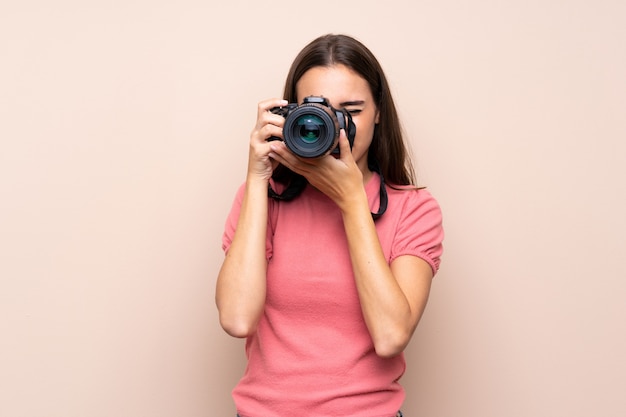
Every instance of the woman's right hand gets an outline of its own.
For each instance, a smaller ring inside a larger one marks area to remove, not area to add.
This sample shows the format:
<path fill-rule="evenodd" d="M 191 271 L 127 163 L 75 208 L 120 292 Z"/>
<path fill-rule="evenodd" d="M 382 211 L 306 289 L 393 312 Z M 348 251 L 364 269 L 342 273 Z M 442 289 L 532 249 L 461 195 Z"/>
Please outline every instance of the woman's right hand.
<path fill-rule="evenodd" d="M 271 136 L 283 138 L 282 130 L 284 123 L 284 117 L 273 113 L 269 110 L 275 107 L 281 107 L 289 104 L 286 100 L 274 98 L 262 101 L 258 104 L 258 108 L 256 125 L 251 133 L 250 142 L 248 168 L 248 180 L 261 179 L 265 181 L 269 181 L 275 168 L 279 163 L 269 157 L 270 150 L 270 142 L 267 141 Z"/>

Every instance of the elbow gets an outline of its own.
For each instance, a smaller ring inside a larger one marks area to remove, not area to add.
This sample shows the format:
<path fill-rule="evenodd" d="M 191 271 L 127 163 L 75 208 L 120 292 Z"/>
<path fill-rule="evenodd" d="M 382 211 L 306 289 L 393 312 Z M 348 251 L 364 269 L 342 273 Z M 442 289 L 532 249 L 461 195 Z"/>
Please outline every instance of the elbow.
<path fill-rule="evenodd" d="M 392 358 L 398 355 L 403 352 L 406 345 L 400 345 L 388 343 L 384 343 L 386 344 L 375 345 L 375 351 L 377 355 L 382 358 Z"/>
<path fill-rule="evenodd" d="M 262 313 L 262 308 L 247 308 L 243 305 L 226 301 L 216 295 L 216 303 L 220 325 L 225 332 L 229 335 L 236 338 L 246 338 L 255 333 L 258 322 Z"/>
<path fill-rule="evenodd" d="M 378 340 L 374 340 L 374 348 L 377 355 L 382 358 L 392 358 L 402 353 L 410 341 L 411 335 L 401 331 L 394 334 L 388 334 Z"/>
<path fill-rule="evenodd" d="M 238 338 L 246 338 L 253 334 L 256 330 L 256 324 L 257 324 L 255 320 L 247 320 L 242 318 L 238 319 L 224 317 L 224 315 L 220 314 L 220 324 L 223 330 L 228 334 L 233 337 Z"/>

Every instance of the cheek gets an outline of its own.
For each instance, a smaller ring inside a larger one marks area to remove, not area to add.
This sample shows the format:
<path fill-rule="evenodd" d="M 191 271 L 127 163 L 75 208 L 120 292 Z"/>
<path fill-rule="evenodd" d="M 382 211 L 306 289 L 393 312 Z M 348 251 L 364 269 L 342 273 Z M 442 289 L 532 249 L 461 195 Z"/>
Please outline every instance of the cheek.
<path fill-rule="evenodd" d="M 353 157 L 358 161 L 362 158 L 367 154 L 372 141 L 374 129 L 374 125 L 370 123 L 366 123 L 355 121 L 356 130 L 356 134 L 353 145 L 352 150 Z"/>
<path fill-rule="evenodd" d="M 355 146 L 358 142 L 359 146 L 364 146 L 369 147 L 370 143 L 371 143 L 374 131 L 374 124 L 372 123 L 360 121 L 355 121 L 356 131 L 355 142 Z"/>

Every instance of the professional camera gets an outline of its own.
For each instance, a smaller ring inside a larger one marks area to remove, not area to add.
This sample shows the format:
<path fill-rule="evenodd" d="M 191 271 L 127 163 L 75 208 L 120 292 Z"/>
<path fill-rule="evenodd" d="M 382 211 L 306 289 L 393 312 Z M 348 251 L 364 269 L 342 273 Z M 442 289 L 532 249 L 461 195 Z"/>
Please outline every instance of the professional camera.
<path fill-rule="evenodd" d="M 334 109 L 325 98 L 316 96 L 305 97 L 303 104 L 290 103 L 283 107 L 273 107 L 270 111 L 285 118 L 285 123 L 283 129 L 283 135 L 286 146 L 296 155 L 307 158 L 316 158 L 330 153 L 335 154 L 339 153 L 338 143 L 340 130 L 344 128 L 352 149 L 356 128 L 348 111 L 344 109 Z M 272 137 L 268 140 L 281 140 L 277 137 Z"/>

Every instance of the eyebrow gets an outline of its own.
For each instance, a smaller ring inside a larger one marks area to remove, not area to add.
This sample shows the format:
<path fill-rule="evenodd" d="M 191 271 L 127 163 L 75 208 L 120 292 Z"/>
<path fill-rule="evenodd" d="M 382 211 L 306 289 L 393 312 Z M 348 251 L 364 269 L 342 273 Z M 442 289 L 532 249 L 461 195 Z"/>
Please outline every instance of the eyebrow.
<path fill-rule="evenodd" d="M 354 101 L 349 101 L 340 103 L 340 106 L 343 107 L 352 106 L 356 106 L 365 104 L 365 101 L 363 100 L 358 100 Z"/>

